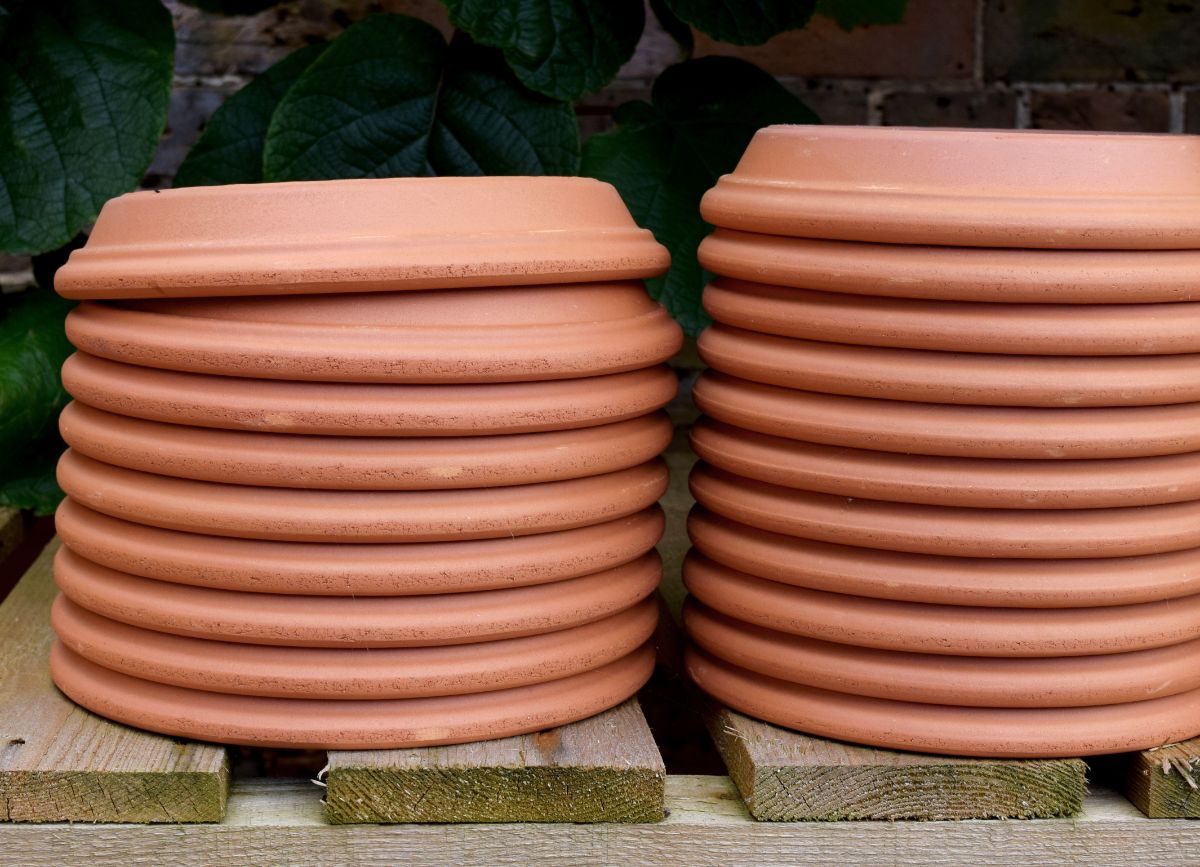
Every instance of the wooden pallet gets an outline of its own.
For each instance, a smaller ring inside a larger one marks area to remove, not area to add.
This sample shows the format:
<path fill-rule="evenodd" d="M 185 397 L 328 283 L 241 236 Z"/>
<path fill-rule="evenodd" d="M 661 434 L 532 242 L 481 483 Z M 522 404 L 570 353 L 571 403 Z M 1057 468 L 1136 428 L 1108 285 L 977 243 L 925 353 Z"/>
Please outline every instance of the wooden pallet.
<path fill-rule="evenodd" d="M 53 638 L 48 619 L 53 596 L 52 557 L 58 543 L 51 543 L 0 608 L 0 635 L 5 645 L 0 664 L 0 820 L 27 822 L 64 821 L 156 823 L 219 822 L 226 812 L 230 770 L 227 752 L 222 746 L 175 740 L 112 723 L 77 707 L 58 692 L 50 680 L 46 660 Z M 324 781 L 326 819 L 334 823 L 423 822 L 649 822 L 664 818 L 665 767 L 636 698 L 612 710 L 582 722 L 531 735 L 451 747 L 402 750 L 329 752 Z"/>

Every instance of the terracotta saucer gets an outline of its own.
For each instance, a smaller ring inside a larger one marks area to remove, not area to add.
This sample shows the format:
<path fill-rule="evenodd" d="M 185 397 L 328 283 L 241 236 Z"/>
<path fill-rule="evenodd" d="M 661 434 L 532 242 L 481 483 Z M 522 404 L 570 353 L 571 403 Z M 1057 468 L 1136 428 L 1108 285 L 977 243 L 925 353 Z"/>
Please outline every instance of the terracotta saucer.
<path fill-rule="evenodd" d="M 513 486 L 446 491 L 336 491 L 257 487 L 179 479 L 111 466 L 68 450 L 58 462 L 58 482 L 71 498 L 97 511 L 138 523 L 196 533 L 245 538 L 316 542 L 429 542 L 495 538 L 571 529 L 634 514 L 654 504 L 667 490 L 668 470 L 660 457 L 631 469 L 578 479 Z"/>
<path fill-rule="evenodd" d="M 669 417 L 662 411 L 611 424 L 563 431 L 461 438 L 336 437 L 217 430 L 148 421 L 109 413 L 72 401 L 59 416 L 60 433 L 75 452 L 112 465 L 183 478 L 250 485 L 343 490 L 419 490 L 493 487 L 572 479 L 624 470 L 655 458 L 669 444 L 674 430 Z"/>
<path fill-rule="evenodd" d="M 692 551 L 684 561 L 683 576 L 687 590 L 708 607 L 746 623 L 819 640 L 885 650 L 958 656 L 1011 657 L 1083 656 L 1122 653 L 1172 645 L 1200 638 L 1200 595 L 1135 605 L 1049 609 L 968 607 L 883 600 L 799 588 L 728 569 Z"/>
<path fill-rule="evenodd" d="M 700 377 L 692 391 L 696 406 L 704 413 L 720 421 L 762 433 L 829 445 L 884 451 L 946 456 L 1020 459 L 1086 459 L 1143 457 L 1200 451 L 1200 403 L 1145 407 L 1091 408 L 1025 408 L 931 404 L 822 394 L 755 383 L 709 370 Z"/>
<path fill-rule="evenodd" d="M 858 696 L 797 685 L 737 668 L 690 647 L 684 656 L 689 674 L 700 688 L 726 705 L 757 718 L 812 734 L 892 749 L 955 755 L 1009 758 L 1073 757 L 1140 750 L 1188 739 L 1200 732 L 1200 689 L 1146 701 L 1080 708 L 979 708 L 902 702 Z"/>
<path fill-rule="evenodd" d="M 1139 701 L 1200 689 L 1200 639 L 1149 650 L 1093 656 L 1026 658 L 967 657 L 887 651 L 809 639 L 747 624 L 718 613 L 689 598 L 682 613 L 688 637 L 708 654 L 744 669 L 797 684 L 857 695 L 912 702 L 988 707 L 1079 707 Z"/>
<path fill-rule="evenodd" d="M 776 125 L 758 131 L 732 174 L 726 175 L 702 198 L 701 215 L 713 225 L 777 235 L 894 243 L 1005 247 L 1121 249 L 1184 249 L 1200 247 L 1200 137 L 1024 130 L 975 130 L 890 127 Z"/>
<path fill-rule="evenodd" d="M 104 515 L 66 498 L 56 512 L 56 527 L 64 543 L 82 556 L 103 566 L 162 581 L 227 590 L 319 596 L 404 596 L 467 592 L 544 584 L 615 568 L 646 554 L 663 536 L 663 511 L 656 505 L 630 516 L 577 529 L 528 536 L 436 543 L 360 544 L 280 542 L 197 535 L 136 524 Z"/>
<path fill-rule="evenodd" d="M 475 385 L 334 384 L 249 379 L 155 370 L 76 353 L 62 367 L 63 387 L 80 402 L 119 414 L 180 424 L 243 430 L 362 436 L 471 436 L 571 429 L 627 420 L 662 408 L 676 395 L 676 375 L 665 364 L 631 372 L 571 380 Z"/>
<path fill-rule="evenodd" d="M 761 530 L 732 521 L 698 506 L 689 515 L 688 528 L 694 547 L 708 558 L 733 569 L 783 583 L 825 591 L 894 600 L 966 606 L 1058 608 L 1122 605 L 1176 598 L 1200 593 L 1200 548 L 1138 557 L 1050 560 L 948 557 L 896 552 L 829 544 Z"/>
<path fill-rule="evenodd" d="M 281 595 L 208 589 L 141 578 L 94 564 L 63 547 L 55 558 L 55 579 L 63 593 L 78 605 L 105 617 L 158 632 L 258 645 L 313 647 L 421 647 L 474 643 L 541 634 L 596 621 L 632 607 L 654 591 L 662 571 L 658 556 L 653 552 L 623 566 L 579 578 L 538 586 L 441 595 L 356 598 Z"/>
<path fill-rule="evenodd" d="M 1200 352 L 1200 303 L 1116 304 L 1008 304 L 905 299 L 816 291 L 721 278 L 709 284 L 703 292 L 704 309 L 718 322 L 762 333 L 855 345 L 946 351 L 1063 356 L 1134 356 Z"/>
<path fill-rule="evenodd" d="M 871 296 L 968 301 L 1042 304 L 1134 304 L 1200 301 L 1196 274 L 1200 272 L 1200 249 L 1174 250 L 1033 250 L 875 244 L 790 238 L 718 229 L 701 241 L 698 260 L 710 271 L 727 277 L 813 290 Z"/>
<path fill-rule="evenodd" d="M 752 381 L 815 392 L 928 403 L 1044 407 L 1107 407 L 1200 402 L 1200 354 L 1120 357 L 1047 356 L 964 353 L 855 346 L 762 334 L 717 323 L 705 330 L 697 342 L 701 359 L 715 370 Z"/>
<path fill-rule="evenodd" d="M 815 444 L 757 433 L 702 417 L 691 429 L 691 447 L 707 464 L 750 479 L 832 495 L 923 504 L 985 508 L 1040 509 L 1068 509 L 1151 505 L 1200 499 L 1200 453 L 1110 460 L 1027 460 L 981 459 L 902 454 Z"/>
<path fill-rule="evenodd" d="M 136 192 L 107 201 L 84 248 L 74 252 L 56 278 L 56 290 L 69 298 L 157 298 L 379 291 L 639 279 L 664 273 L 670 257 L 648 230 L 638 229 L 614 187 L 591 179 L 568 177 L 440 177 L 343 180 L 202 187 Z"/>
<path fill-rule="evenodd" d="M 948 556 L 1065 559 L 1143 555 L 1200 547 L 1200 500 L 1151 506 L 1102 509 L 994 509 L 935 506 L 860 499 L 808 492 L 748 479 L 699 463 L 692 472 L 689 486 L 698 503 L 732 520 L 771 531 L 837 544 Z"/>
<path fill-rule="evenodd" d="M 250 651 L 246 645 L 179 636 L 137 628 L 96 615 L 60 596 L 52 608 L 52 624 L 60 642 L 82 657 L 105 668 L 145 680 L 212 692 L 292 698 L 353 700 L 414 698 L 487 692 L 559 679 L 607 665 L 633 652 L 652 637 L 658 618 L 657 602 L 650 597 L 623 612 L 586 625 L 540 635 L 474 644 L 443 647 L 350 649 L 340 648 L 260 647 Z"/>
<path fill-rule="evenodd" d="M 650 299 L 639 281 L 511 288 L 231 299 L 167 300 L 119 303 L 86 302 L 68 315 L 67 336 L 78 349 L 113 360 L 152 367 L 244 377 L 313 381 L 423 383 L 469 383 L 552 380 L 635 370 L 668 360 L 682 345 L 682 331 L 665 310 Z"/>
<path fill-rule="evenodd" d="M 95 713 L 126 724 L 179 737 L 223 743 L 316 749 L 360 749 L 428 746 L 504 737 L 558 726 L 594 715 L 628 699 L 650 678 L 654 663 L 654 648 L 648 644 L 622 659 L 585 673 L 530 686 L 460 696 L 364 701 L 330 701 L 229 695 L 158 684 L 114 672 L 87 661 L 60 644 L 54 644 L 49 660 L 55 683 L 69 698 Z"/>

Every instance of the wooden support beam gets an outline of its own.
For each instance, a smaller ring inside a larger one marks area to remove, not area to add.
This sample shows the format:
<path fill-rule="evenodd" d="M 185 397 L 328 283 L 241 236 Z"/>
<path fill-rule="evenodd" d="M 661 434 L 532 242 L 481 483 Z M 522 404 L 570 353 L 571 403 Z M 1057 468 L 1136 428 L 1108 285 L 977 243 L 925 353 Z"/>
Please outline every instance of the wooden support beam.
<path fill-rule="evenodd" d="M 49 545 L 0 607 L 0 776 L 0 822 L 217 822 L 225 813 L 229 777 L 225 751 L 223 747 L 181 741 L 132 729 L 97 717 L 73 704 L 55 689 L 48 672 L 47 655 L 53 640 L 48 611 L 56 592 L 51 570 L 56 542 Z M 0 847 L 0 863 L 8 855 Z"/>
<path fill-rule="evenodd" d="M 1200 818 L 1200 737 L 1181 743 L 1125 755 L 1114 758 L 1115 785 L 1149 818 Z"/>
<path fill-rule="evenodd" d="M 752 816 L 761 821 L 900 819 L 1040 818 L 1070 816 L 1080 812 L 1086 791 L 1086 765 L 1081 759 L 1017 760 L 952 758 L 868 748 L 801 734 L 761 722 L 724 708 L 715 708 L 707 716 L 712 737 Z"/>
<path fill-rule="evenodd" d="M 471 822 L 656 822 L 664 817 L 665 768 L 636 698 L 614 709 L 583 721 L 540 733 L 462 745 L 399 750 L 329 752 L 325 814 L 331 823 Z"/>

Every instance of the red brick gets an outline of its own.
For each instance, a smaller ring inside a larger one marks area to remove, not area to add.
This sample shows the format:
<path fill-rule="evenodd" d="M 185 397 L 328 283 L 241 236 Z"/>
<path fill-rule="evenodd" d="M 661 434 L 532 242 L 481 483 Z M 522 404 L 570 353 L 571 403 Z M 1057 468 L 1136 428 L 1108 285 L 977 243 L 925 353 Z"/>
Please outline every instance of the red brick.
<path fill-rule="evenodd" d="M 1167 93 L 1156 91 L 1125 92 L 1108 89 L 1060 92 L 1036 92 L 1031 95 L 1031 126 L 1035 128 L 1050 129 L 1156 132 L 1166 132 L 1169 127 L 1169 105 Z"/>
<path fill-rule="evenodd" d="M 816 17 L 806 29 L 783 33 L 761 46 L 744 47 L 715 42 L 702 34 L 697 34 L 696 55 L 725 54 L 743 58 L 776 75 L 922 79 L 945 78 L 966 78 L 972 75 L 975 53 L 974 37 L 976 16 L 976 0 L 909 0 L 904 20 L 898 25 L 872 26 L 846 33 L 828 18 Z"/>

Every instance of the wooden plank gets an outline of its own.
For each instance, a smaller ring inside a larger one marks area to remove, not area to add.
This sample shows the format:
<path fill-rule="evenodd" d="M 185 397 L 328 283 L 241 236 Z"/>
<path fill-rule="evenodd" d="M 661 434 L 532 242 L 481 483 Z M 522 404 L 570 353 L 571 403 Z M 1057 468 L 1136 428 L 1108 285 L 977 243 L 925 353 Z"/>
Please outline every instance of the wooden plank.
<path fill-rule="evenodd" d="M 24 525 L 22 513 L 9 507 L 0 507 L 0 562 L 4 561 L 19 545 L 23 538 L 24 530 Z"/>
<path fill-rule="evenodd" d="M 1086 789 L 1086 765 L 1081 759 L 1031 760 L 965 759 L 874 749 L 806 735 L 772 726 L 723 708 L 714 708 L 707 716 L 712 736 L 752 816 L 761 821 L 896 819 L 1044 818 L 1070 816 L 1081 810 Z"/>
<path fill-rule="evenodd" d="M 727 777 L 671 777 L 667 781 L 668 818 L 661 823 L 640 825 L 511 824 L 497 825 L 323 825 L 315 787 L 301 782 L 275 781 L 235 784 L 226 821 L 220 824 L 150 826 L 74 825 L 0 825 L 0 862 L 29 867 L 52 867 L 77 863 L 95 867 L 192 867 L 243 864 L 336 864 L 351 867 L 431 867 L 448 864 L 485 864 L 493 867 L 607 865 L 758 867 L 799 863 L 810 867 L 844 867 L 855 864 L 946 867 L 950 865 L 1017 864 L 1028 867 L 1086 863 L 1090 867 L 1181 867 L 1195 864 L 1200 845 L 1200 821 L 1147 819 L 1122 798 L 1106 789 L 1092 792 L 1078 817 L 1037 821 L 959 821 L 778 824 L 752 821 Z"/>
<path fill-rule="evenodd" d="M 665 532 L 657 547 L 663 561 L 663 576 L 660 586 L 660 591 L 675 622 L 681 621 L 680 611 L 686 594 L 681 575 L 682 562 L 691 545 L 686 530 L 687 515 L 694 504 L 688 485 L 688 477 L 693 466 L 698 459 L 689 444 L 690 425 L 681 425 L 676 428 L 673 440 L 663 455 L 670 471 L 669 488 L 660 501 L 666 516 Z"/>
<path fill-rule="evenodd" d="M 461 745 L 401 750 L 329 752 L 325 814 L 331 823 L 453 822 L 651 822 L 664 818 L 665 767 L 636 699 L 631 699 L 615 709 L 583 721 L 536 734 Z"/>
<path fill-rule="evenodd" d="M 1125 755 L 1116 759 L 1116 786 L 1149 818 L 1200 818 L 1200 737 L 1181 743 Z"/>
<path fill-rule="evenodd" d="M 74 705 L 52 686 L 46 659 L 53 637 L 49 624 L 49 606 L 56 592 L 52 576 L 53 542 L 47 548 L 0 607 L 0 636 L 4 642 L 0 660 L 0 821 L 25 822 L 67 821 L 96 822 L 218 822 L 224 814 L 228 787 L 228 767 L 224 748 L 149 734 L 101 719 Z"/>

